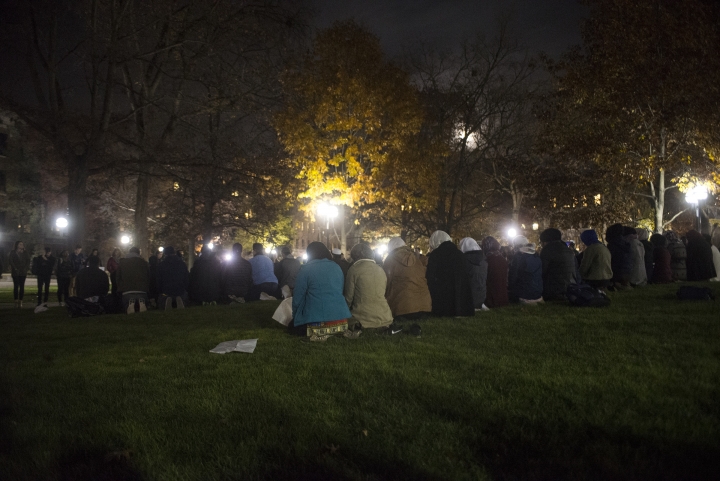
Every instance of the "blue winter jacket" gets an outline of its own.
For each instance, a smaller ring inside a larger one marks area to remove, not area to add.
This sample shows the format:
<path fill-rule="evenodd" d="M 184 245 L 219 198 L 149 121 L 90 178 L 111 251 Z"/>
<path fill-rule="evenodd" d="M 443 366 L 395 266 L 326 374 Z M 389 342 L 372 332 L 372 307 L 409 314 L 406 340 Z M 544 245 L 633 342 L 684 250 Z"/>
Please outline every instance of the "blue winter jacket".
<path fill-rule="evenodd" d="M 311 323 L 331 321 L 350 318 L 351 314 L 343 295 L 344 277 L 341 268 L 334 262 L 328 259 L 315 259 L 302 266 L 296 279 L 293 294 L 292 308 L 295 326 Z"/>
<path fill-rule="evenodd" d="M 516 252 L 510 261 L 508 281 L 509 295 L 510 299 L 516 302 L 520 299 L 533 300 L 542 298 L 543 290 L 542 261 L 538 255 L 518 252 Z"/>

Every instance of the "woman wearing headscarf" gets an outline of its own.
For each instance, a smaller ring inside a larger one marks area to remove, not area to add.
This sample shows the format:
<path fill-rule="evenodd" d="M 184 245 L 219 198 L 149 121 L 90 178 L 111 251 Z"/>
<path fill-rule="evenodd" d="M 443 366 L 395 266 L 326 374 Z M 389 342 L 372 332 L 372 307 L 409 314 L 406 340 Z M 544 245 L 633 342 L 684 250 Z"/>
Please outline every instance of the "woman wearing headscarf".
<path fill-rule="evenodd" d="M 469 277 L 474 307 L 476 311 L 483 309 L 486 296 L 487 284 L 487 277 L 488 265 L 483 252 L 477 242 L 469 236 L 460 240 L 460 250 L 463 254 L 468 262 L 466 264 L 466 269 Z"/>
<path fill-rule="evenodd" d="M 595 230 L 587 230 L 582 232 L 580 238 L 586 248 L 583 252 L 582 260 L 580 266 L 580 275 L 584 282 L 597 289 L 603 289 L 611 284 L 613 275 L 611 253 L 609 249 L 601 243 Z"/>
<path fill-rule="evenodd" d="M 716 282 L 720 280 L 720 250 L 714 245 L 713 245 L 711 236 L 708 234 L 703 234 L 703 236 L 708 243 L 711 247 L 712 254 L 714 267 L 715 267 L 716 277 L 709 279 Z"/>
<path fill-rule="evenodd" d="M 379 328 L 389 326 L 393 321 L 393 315 L 385 297 L 387 278 L 383 268 L 375 263 L 373 251 L 367 243 L 360 243 L 353 247 L 350 254 L 353 262 L 349 269 L 345 278 L 344 296 L 353 318 L 364 328 Z"/>
<path fill-rule="evenodd" d="M 624 237 L 624 227 L 618 223 L 607 228 L 605 236 L 608 243 L 607 247 L 610 251 L 611 255 L 611 266 L 613 275 L 612 282 L 612 288 L 620 290 L 626 290 L 631 289 L 630 280 L 633 273 L 634 262 L 632 246 Z"/>
<path fill-rule="evenodd" d="M 488 308 L 493 308 L 505 306 L 509 304 L 508 291 L 508 264 L 500 251 L 500 244 L 494 237 L 488 236 L 482 242 L 482 249 L 488 264 L 487 285 L 487 292 L 485 304 Z"/>
<path fill-rule="evenodd" d="M 648 230 L 644 228 L 636 228 L 638 239 L 644 247 L 644 261 L 647 279 L 649 283 L 652 282 L 653 270 L 654 263 L 653 259 L 653 255 L 654 247 L 649 240 L 650 235 Z"/>
<path fill-rule="evenodd" d="M 665 231 L 663 235 L 664 235 L 667 241 L 667 249 L 671 256 L 671 265 L 673 280 L 678 281 L 683 281 L 687 280 L 687 268 L 686 264 L 687 254 L 686 246 L 674 231 Z"/>
<path fill-rule="evenodd" d="M 417 319 L 429 315 L 432 310 L 431 297 L 426 276 L 427 257 L 416 255 L 405 243 L 400 237 L 395 237 L 388 242 L 388 254 L 383 265 L 387 280 L 385 296 L 394 318 L 403 317 L 409 319 Z"/>
<path fill-rule="evenodd" d="M 632 254 L 633 266 L 630 278 L 630 284 L 634 287 L 641 287 L 647 285 L 647 272 L 645 266 L 645 248 L 639 239 L 635 228 L 624 226 L 623 229 L 623 238 L 630 245 Z"/>
<path fill-rule="evenodd" d="M 673 273 L 671 267 L 671 255 L 667 248 L 667 238 L 660 234 L 653 234 L 650 239 L 650 240 L 653 245 L 653 261 L 654 265 L 653 270 L 653 276 L 651 279 L 652 284 L 661 284 L 673 282 Z"/>
<path fill-rule="evenodd" d="M 308 245 L 306 251 L 309 261 L 301 267 L 295 282 L 292 304 L 293 320 L 288 327 L 297 334 L 305 333 L 305 324 L 333 321 L 347 320 L 351 315 L 343 294 L 344 281 L 342 270 L 332 259 L 330 252 L 325 245 L 319 242 L 313 242 Z"/>
<path fill-rule="evenodd" d="M 699 232 L 695 230 L 690 230 L 686 235 L 688 241 L 686 249 L 687 255 L 686 264 L 688 281 L 706 281 L 717 276 L 713 261 L 713 255 L 711 246 Z"/>
<path fill-rule="evenodd" d="M 437 230 L 430 236 L 430 246 L 432 250 L 428 257 L 428 263 L 426 275 L 432 301 L 432 313 L 438 316 L 473 316 L 475 311 L 469 278 L 467 275 L 466 260 L 461 252 L 457 248 L 447 233 Z"/>
<path fill-rule="evenodd" d="M 543 291 L 543 279 L 542 260 L 536 254 L 536 245 L 529 242 L 525 236 L 518 236 L 513 239 L 514 252 L 509 265 L 508 283 L 509 297 L 514 302 L 519 302 L 525 304 L 535 304 L 543 301 L 542 295 Z"/>

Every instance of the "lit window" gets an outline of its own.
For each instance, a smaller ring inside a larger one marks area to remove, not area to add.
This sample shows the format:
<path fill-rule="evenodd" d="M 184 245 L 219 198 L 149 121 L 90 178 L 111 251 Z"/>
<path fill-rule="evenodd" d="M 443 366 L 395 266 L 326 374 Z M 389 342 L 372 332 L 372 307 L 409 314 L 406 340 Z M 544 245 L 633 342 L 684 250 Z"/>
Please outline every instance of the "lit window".
<path fill-rule="evenodd" d="M 173 190 L 175 191 L 179 190 L 180 186 L 178 182 L 174 182 L 173 186 Z"/>

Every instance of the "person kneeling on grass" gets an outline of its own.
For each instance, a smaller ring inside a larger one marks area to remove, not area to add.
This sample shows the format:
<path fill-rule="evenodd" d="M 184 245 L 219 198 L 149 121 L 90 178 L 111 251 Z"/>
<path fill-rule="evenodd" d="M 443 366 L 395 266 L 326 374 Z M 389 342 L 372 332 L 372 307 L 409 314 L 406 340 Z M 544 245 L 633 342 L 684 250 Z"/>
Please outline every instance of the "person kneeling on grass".
<path fill-rule="evenodd" d="M 149 288 L 149 279 L 150 275 L 148 262 L 140 256 L 140 249 L 134 245 L 129 251 L 127 255 L 123 258 L 120 261 L 116 277 L 118 284 L 118 291 L 122 293 L 123 306 L 128 314 L 135 313 L 135 305 L 137 300 L 139 312 L 146 312 L 147 295 Z"/>
<path fill-rule="evenodd" d="M 535 251 L 536 245 L 529 242 L 527 238 L 523 236 L 517 236 L 513 240 L 514 253 L 510 261 L 508 279 L 508 284 L 509 296 L 512 301 L 524 304 L 534 305 L 543 302 L 542 292 L 543 294 L 542 261 Z"/>
<path fill-rule="evenodd" d="M 478 243 L 470 237 L 461 239 L 459 247 L 464 256 L 467 261 L 466 266 L 467 273 L 470 280 L 471 289 L 475 311 L 490 310 L 484 305 L 487 295 L 487 285 L 488 265 L 485 256 Z"/>
<path fill-rule="evenodd" d="M 540 240 L 543 246 L 540 256 L 543 267 L 543 292 L 542 296 L 546 301 L 559 300 L 565 300 L 568 286 L 578 282 L 577 275 L 577 263 L 574 252 L 562 240 L 562 233 L 558 229 L 552 228 L 547 228 L 540 235 Z"/>
<path fill-rule="evenodd" d="M 202 305 L 209 305 L 216 304 L 220 297 L 221 291 L 221 263 L 207 244 L 202 247 L 200 256 L 195 262 L 190 272 L 189 295 L 191 300 Z"/>
<path fill-rule="evenodd" d="M 306 249 L 308 262 L 302 266 L 296 279 L 292 300 L 292 306 L 293 318 L 288 327 L 291 333 L 298 335 L 305 335 L 307 324 L 336 321 L 346 321 L 351 315 L 343 294 L 344 280 L 342 270 L 336 263 L 332 261 L 330 251 L 321 242 L 311 242 Z"/>
<path fill-rule="evenodd" d="M 428 317 L 432 310 L 432 304 L 426 276 L 427 257 L 416 254 L 399 236 L 390 240 L 388 244 L 388 255 L 383 265 L 387 280 L 385 296 L 394 318 L 417 319 Z"/>
<path fill-rule="evenodd" d="M 650 281 L 654 284 L 664 284 L 673 282 L 673 272 L 671 266 L 671 254 L 667 247 L 667 238 L 661 234 L 653 234 L 650 239 L 653 246 L 654 246 L 653 255 L 654 264 L 653 271 L 653 275 Z"/>
<path fill-rule="evenodd" d="M 383 268 L 376 264 L 374 258 L 374 252 L 368 244 L 362 243 L 353 246 L 350 255 L 354 262 L 349 268 L 345 279 L 344 296 L 354 320 L 358 321 L 363 328 L 379 328 L 389 326 L 393 321 L 393 316 L 385 296 L 387 278 Z"/>
<path fill-rule="evenodd" d="M 580 273 L 584 282 L 594 288 L 602 290 L 610 285 L 612 281 L 613 273 L 611 266 L 611 252 L 605 245 L 601 243 L 595 230 L 586 230 L 581 233 L 580 237 L 586 248 L 583 253 L 580 269 Z"/>
<path fill-rule="evenodd" d="M 164 258 L 158 263 L 157 270 L 157 284 L 156 288 L 159 295 L 158 300 L 158 308 L 167 310 L 171 309 L 174 301 L 178 309 L 184 308 L 188 299 L 187 294 L 187 290 L 189 286 L 189 273 L 186 265 L 182 259 L 175 254 L 174 247 L 169 246 L 164 249 Z"/>
<path fill-rule="evenodd" d="M 247 301 L 255 301 L 259 300 L 262 293 L 278 298 L 282 295 L 279 293 L 278 280 L 275 275 L 273 262 L 269 257 L 264 254 L 264 248 L 262 244 L 258 243 L 253 243 L 253 256 L 249 261 L 252 267 L 252 276 L 253 284 L 246 298 Z"/>
<path fill-rule="evenodd" d="M 467 260 L 453 242 L 449 235 L 443 231 L 438 230 L 431 235 L 429 245 L 433 249 L 428 256 L 428 264 L 426 274 L 432 301 L 432 313 L 437 316 L 456 317 L 466 317 L 476 315 L 470 281 L 466 267 Z"/>
<path fill-rule="evenodd" d="M 87 260 L 87 266 L 78 272 L 76 278 L 76 286 L 77 298 L 86 299 L 96 297 L 100 298 L 99 301 L 105 297 L 110 289 L 109 280 L 107 274 L 99 268 L 100 260 L 98 256 L 90 256 Z"/>

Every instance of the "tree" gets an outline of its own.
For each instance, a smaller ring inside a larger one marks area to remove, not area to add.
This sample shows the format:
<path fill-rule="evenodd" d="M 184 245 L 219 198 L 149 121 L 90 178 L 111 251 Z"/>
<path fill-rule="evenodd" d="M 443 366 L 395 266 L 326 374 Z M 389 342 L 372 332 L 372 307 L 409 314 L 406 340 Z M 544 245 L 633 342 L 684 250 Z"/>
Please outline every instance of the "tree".
<path fill-rule="evenodd" d="M 608 174 L 605 183 L 633 186 L 632 194 L 649 200 L 654 213 L 656 231 L 661 232 L 666 224 L 666 192 L 677 187 L 670 180 L 713 160 L 708 154 L 707 128 L 717 116 L 718 34 L 709 5 L 699 0 L 680 2 L 664 0 L 590 0 L 591 14 L 583 29 L 583 50 L 576 49 L 570 52 L 558 63 L 551 63 L 551 70 L 557 83 L 556 109 L 549 117 L 548 131 L 555 156 L 576 157 L 581 162 L 591 162 L 610 167 L 601 169 Z"/>
<path fill-rule="evenodd" d="M 325 200 L 353 208 L 357 214 L 365 207 L 383 202 L 386 191 L 379 172 L 389 165 L 403 161 L 404 150 L 420 127 L 421 114 L 415 94 L 404 71 L 385 58 L 377 38 L 352 21 L 339 22 L 317 35 L 310 50 L 297 66 L 288 70 L 284 76 L 285 105 L 276 118 L 275 124 L 282 144 L 298 170 L 305 187 L 299 196 L 306 209 L 311 209 L 316 201 Z"/>

